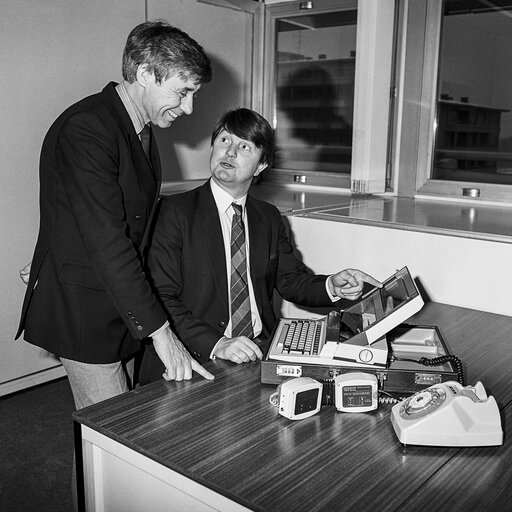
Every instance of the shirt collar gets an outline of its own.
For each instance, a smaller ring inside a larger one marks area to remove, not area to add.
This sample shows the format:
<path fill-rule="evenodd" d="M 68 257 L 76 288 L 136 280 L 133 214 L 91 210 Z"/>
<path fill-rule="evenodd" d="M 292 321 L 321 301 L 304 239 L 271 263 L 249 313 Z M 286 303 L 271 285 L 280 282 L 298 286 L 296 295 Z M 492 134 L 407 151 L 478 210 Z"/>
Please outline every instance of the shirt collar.
<path fill-rule="evenodd" d="M 127 89 L 126 84 L 123 80 L 116 86 L 116 90 L 122 102 L 125 107 L 134 127 L 137 134 L 141 134 L 140 133 L 147 123 L 145 122 L 144 117 L 135 103 L 131 97 Z"/>
<path fill-rule="evenodd" d="M 242 210 L 245 210 L 245 206 L 247 198 L 247 195 L 237 199 L 234 199 L 229 193 L 224 190 L 217 184 L 212 177 L 210 180 L 210 185 L 213 196 L 218 209 L 221 214 L 226 213 L 234 202 L 242 206 Z"/>

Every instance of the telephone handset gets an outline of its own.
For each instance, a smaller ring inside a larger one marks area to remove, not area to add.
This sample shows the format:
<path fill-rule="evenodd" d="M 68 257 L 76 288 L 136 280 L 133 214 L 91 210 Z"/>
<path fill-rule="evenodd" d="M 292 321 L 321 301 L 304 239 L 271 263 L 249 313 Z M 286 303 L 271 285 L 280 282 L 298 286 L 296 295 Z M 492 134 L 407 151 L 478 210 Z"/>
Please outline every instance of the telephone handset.
<path fill-rule="evenodd" d="M 477 382 L 475 386 L 464 386 L 454 381 L 443 382 L 420 391 L 394 406 L 391 413 L 391 421 L 395 431 L 401 443 L 408 445 L 461 446 L 494 446 L 503 444 L 503 435 L 499 410 L 494 397 L 488 396 L 481 382 Z"/>

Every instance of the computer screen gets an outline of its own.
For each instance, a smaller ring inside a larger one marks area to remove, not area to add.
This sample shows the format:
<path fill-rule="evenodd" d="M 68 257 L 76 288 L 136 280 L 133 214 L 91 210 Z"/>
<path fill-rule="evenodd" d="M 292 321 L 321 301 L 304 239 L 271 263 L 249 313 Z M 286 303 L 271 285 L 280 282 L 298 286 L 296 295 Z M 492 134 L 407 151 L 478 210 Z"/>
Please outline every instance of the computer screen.
<path fill-rule="evenodd" d="M 376 288 L 365 294 L 362 297 L 357 303 L 341 312 L 340 327 L 340 340 L 351 338 L 354 335 L 362 332 L 391 314 L 411 299 L 419 294 L 406 267 L 405 267 L 384 282 L 382 288 Z"/>

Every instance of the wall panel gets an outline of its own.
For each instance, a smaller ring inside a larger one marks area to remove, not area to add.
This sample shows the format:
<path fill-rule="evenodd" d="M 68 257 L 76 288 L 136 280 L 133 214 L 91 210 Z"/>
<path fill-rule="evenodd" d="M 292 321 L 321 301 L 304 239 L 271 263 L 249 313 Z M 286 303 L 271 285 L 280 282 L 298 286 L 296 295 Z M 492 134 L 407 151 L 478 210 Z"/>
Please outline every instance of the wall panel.
<path fill-rule="evenodd" d="M 110 80 L 118 81 L 121 76 L 121 57 L 126 36 L 131 28 L 144 20 L 144 0 L 131 0 L 0 0 L 0 48 L 4 70 L 0 98 L 0 156 L 0 219 L 0 280 L 2 287 L 0 298 L 0 395 L 59 375 L 56 361 L 48 354 L 23 341 L 13 342 L 25 289 L 18 272 L 31 259 L 37 235 L 39 219 L 38 202 L 38 160 L 42 140 L 51 123 L 67 106 L 84 96 L 98 91 Z"/>

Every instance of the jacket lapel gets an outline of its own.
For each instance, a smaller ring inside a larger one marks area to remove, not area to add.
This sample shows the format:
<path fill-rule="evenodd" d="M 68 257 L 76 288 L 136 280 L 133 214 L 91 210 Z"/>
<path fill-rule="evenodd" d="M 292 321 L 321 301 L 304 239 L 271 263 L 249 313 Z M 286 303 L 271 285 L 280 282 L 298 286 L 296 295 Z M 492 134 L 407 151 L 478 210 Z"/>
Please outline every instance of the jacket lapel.
<path fill-rule="evenodd" d="M 262 286 L 257 286 L 258 276 L 265 276 L 267 267 L 270 250 L 269 243 L 269 239 L 267 234 L 266 225 L 254 204 L 250 196 L 247 196 L 247 200 L 246 204 L 249 234 L 250 247 L 249 256 L 251 279 L 257 304 L 258 310 L 262 312 Z"/>
<path fill-rule="evenodd" d="M 110 82 L 102 91 L 106 98 L 111 108 L 113 114 L 128 143 L 140 188 L 151 198 L 156 197 L 161 178 L 161 168 L 157 145 L 151 129 L 151 165 L 146 156 L 132 122 L 118 94 L 115 89 L 116 83 Z"/>
<path fill-rule="evenodd" d="M 137 178 L 141 187 L 149 197 L 153 197 L 156 195 L 157 185 L 159 181 L 146 156 L 143 150 L 138 136 L 132 126 L 132 130 L 127 133 L 128 138 L 133 161 L 136 171 Z M 153 161 L 155 154 L 158 159 L 158 151 L 156 148 L 156 144 L 152 144 L 151 149 L 151 156 Z M 156 171 L 156 172 L 160 173 L 160 165 L 158 165 Z"/>
<path fill-rule="evenodd" d="M 157 183 L 161 183 L 161 163 L 157 144 L 154 135 L 152 126 L 150 130 L 151 140 L 151 164 L 153 173 Z"/>
<path fill-rule="evenodd" d="M 202 231 L 201 234 L 205 242 L 208 253 L 206 256 L 210 266 L 219 297 L 221 297 L 224 306 L 229 312 L 227 272 L 222 232 L 216 204 L 212 194 L 209 181 L 207 181 L 200 190 L 198 214 Z"/>
<path fill-rule="evenodd" d="M 115 88 L 117 84 L 112 81 L 103 88 L 102 93 L 119 127 L 121 133 L 125 141 L 133 163 L 133 172 L 127 179 L 135 181 L 129 189 L 136 193 L 135 182 L 138 186 L 138 188 L 146 197 L 148 202 L 147 207 L 147 222 L 141 242 L 141 247 L 143 251 L 147 244 L 150 228 L 155 211 L 155 207 L 158 200 L 161 178 L 161 168 L 156 141 L 152 138 L 151 143 L 151 159 L 153 163 L 153 170 L 145 154 L 130 117 Z M 153 137 L 152 130 L 150 136 Z"/>

